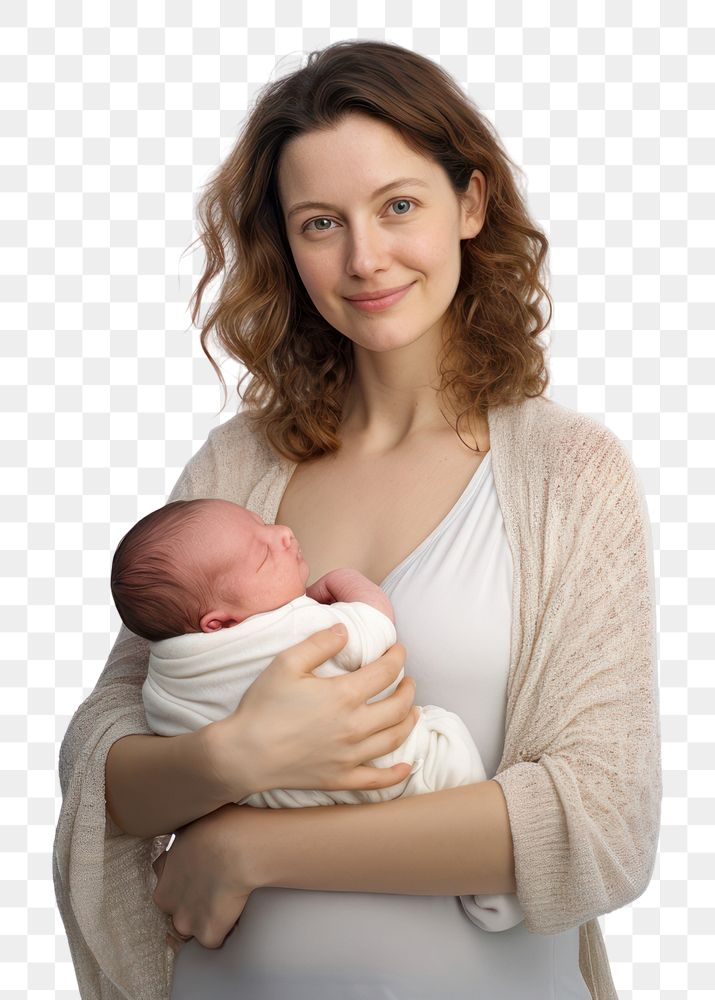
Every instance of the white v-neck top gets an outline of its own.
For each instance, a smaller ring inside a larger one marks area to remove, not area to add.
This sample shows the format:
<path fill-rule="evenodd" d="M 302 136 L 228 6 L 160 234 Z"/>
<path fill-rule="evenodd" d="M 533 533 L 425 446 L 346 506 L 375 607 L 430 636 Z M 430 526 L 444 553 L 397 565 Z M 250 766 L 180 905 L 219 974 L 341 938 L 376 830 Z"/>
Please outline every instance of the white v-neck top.
<path fill-rule="evenodd" d="M 379 584 L 393 602 L 398 639 L 408 651 L 404 671 L 417 681 L 415 704 L 435 704 L 462 717 L 479 749 L 488 779 L 495 774 L 503 751 L 506 698 L 506 682 L 509 669 L 513 565 L 491 472 L 491 451 L 487 452 L 458 501 L 431 534 Z"/>
<path fill-rule="evenodd" d="M 253 891 L 236 927 L 218 950 L 204 948 L 193 939 L 183 946 L 175 962 L 172 1000 L 191 1000 L 204 994 L 215 1000 L 422 1000 L 493 1000 L 591 1000 L 579 968 L 579 927 L 554 935 L 530 934 L 522 923 L 504 932 L 485 932 L 470 922 L 456 897 L 312 891 L 269 887 Z M 495 774 L 503 751 L 507 680 L 510 658 L 513 565 L 493 478 L 489 450 L 453 508 L 427 538 L 380 582 L 394 606 L 398 639 L 408 651 L 404 671 L 417 681 L 415 704 L 435 704 L 461 715 L 478 747 L 488 778 Z"/>

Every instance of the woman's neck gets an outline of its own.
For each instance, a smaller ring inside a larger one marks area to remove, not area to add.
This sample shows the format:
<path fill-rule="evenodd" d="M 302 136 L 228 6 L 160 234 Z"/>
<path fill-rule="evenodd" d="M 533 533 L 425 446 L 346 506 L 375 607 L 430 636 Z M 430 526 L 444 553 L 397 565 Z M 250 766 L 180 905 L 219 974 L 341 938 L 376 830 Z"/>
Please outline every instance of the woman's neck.
<path fill-rule="evenodd" d="M 439 393 L 427 386 L 416 389 L 398 389 L 372 386 L 368 392 L 363 386 L 353 384 L 344 408 L 340 431 L 343 448 L 352 448 L 363 453 L 384 454 L 418 442 L 429 436 L 455 434 L 456 414 L 453 408 L 442 401 Z M 489 435 L 486 415 L 460 420 L 459 431 L 461 437 L 471 449 L 489 450 Z"/>

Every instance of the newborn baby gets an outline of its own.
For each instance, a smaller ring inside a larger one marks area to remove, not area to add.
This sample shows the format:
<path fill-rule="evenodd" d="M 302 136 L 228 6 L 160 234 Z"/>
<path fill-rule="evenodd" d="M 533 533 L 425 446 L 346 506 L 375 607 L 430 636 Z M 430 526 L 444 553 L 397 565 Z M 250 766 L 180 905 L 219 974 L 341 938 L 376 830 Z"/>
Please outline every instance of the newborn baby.
<path fill-rule="evenodd" d="M 321 629 L 343 622 L 349 638 L 341 651 L 312 672 L 319 677 L 339 676 L 373 662 L 397 641 L 392 604 L 382 589 L 353 568 L 331 570 L 305 591 L 310 570 L 289 527 L 265 524 L 257 514 L 227 500 L 204 499 L 172 502 L 143 518 L 121 539 L 112 563 L 111 590 L 119 614 L 128 629 L 151 641 L 148 670 L 142 693 L 148 725 L 156 734 L 170 736 L 193 731 L 234 711 L 247 689 L 278 653 Z M 400 748 L 369 763 L 378 767 L 406 761 L 414 766 L 405 780 L 384 789 L 342 790 L 271 789 L 246 796 L 238 804 L 277 808 L 381 801 L 486 780 L 486 774 L 478 750 L 464 722 L 456 714 L 432 705 L 420 707 L 420 718 Z M 506 930 L 524 917 L 515 894 L 458 897 L 470 920 L 485 931 Z M 393 683 L 369 702 L 389 697 L 404 675 L 403 669 Z"/>

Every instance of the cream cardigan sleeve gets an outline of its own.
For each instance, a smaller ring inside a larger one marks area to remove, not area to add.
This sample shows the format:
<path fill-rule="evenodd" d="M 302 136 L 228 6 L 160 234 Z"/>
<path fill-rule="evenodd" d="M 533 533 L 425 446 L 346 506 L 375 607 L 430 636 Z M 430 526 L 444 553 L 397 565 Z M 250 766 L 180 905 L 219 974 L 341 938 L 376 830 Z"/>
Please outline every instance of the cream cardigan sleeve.
<path fill-rule="evenodd" d="M 518 602 L 512 637 L 517 660 L 508 689 L 504 754 L 495 778 L 504 791 L 513 836 L 517 892 L 529 931 L 544 934 L 558 933 L 632 902 L 648 885 L 656 858 L 662 790 L 655 634 L 655 598 L 650 527 L 645 500 L 635 468 L 624 446 L 611 431 L 581 414 L 564 421 L 562 408 L 549 410 L 541 404 L 535 424 L 518 428 L 521 438 L 505 436 L 500 446 L 524 453 L 523 474 L 502 481 L 505 517 L 519 554 Z M 553 432 L 536 428 L 553 421 Z"/>

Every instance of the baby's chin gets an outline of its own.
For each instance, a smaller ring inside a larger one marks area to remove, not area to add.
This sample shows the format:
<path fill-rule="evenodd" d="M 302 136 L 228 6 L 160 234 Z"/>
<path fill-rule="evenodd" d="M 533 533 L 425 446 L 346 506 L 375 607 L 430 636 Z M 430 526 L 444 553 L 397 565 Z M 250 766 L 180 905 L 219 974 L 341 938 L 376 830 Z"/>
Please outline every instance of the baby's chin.
<path fill-rule="evenodd" d="M 301 571 L 295 580 L 293 586 L 286 586 L 281 590 L 274 591 L 271 601 L 273 607 L 277 608 L 305 595 L 308 581 L 310 576 L 310 569 L 305 560 L 302 560 L 303 566 Z"/>
<path fill-rule="evenodd" d="M 305 596 L 307 587 L 307 582 L 310 575 L 310 570 L 306 566 L 305 578 L 302 584 L 296 584 L 296 587 L 285 591 L 276 605 L 277 607 L 287 604 L 300 597 Z"/>

